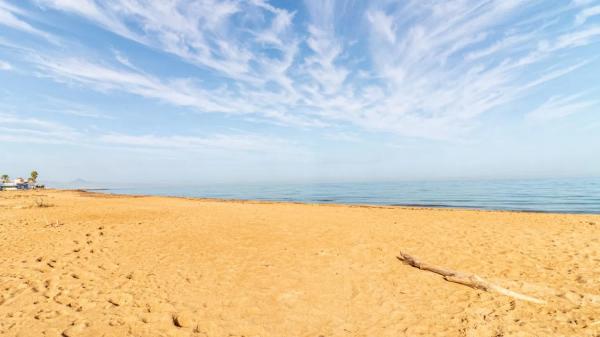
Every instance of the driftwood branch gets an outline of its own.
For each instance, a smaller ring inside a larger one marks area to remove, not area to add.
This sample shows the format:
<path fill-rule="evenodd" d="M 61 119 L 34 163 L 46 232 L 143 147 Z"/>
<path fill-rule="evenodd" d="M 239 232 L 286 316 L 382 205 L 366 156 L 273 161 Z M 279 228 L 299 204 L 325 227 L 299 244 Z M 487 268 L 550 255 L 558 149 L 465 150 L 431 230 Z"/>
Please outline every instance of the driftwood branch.
<path fill-rule="evenodd" d="M 446 281 L 457 283 L 473 288 L 483 290 L 483 291 L 494 292 L 517 299 L 540 304 L 546 303 L 545 301 L 507 289 L 484 279 L 477 275 L 468 273 L 460 272 L 437 266 L 426 263 L 406 253 L 400 252 L 398 259 L 411 266 L 422 270 L 426 270 L 443 276 Z"/>

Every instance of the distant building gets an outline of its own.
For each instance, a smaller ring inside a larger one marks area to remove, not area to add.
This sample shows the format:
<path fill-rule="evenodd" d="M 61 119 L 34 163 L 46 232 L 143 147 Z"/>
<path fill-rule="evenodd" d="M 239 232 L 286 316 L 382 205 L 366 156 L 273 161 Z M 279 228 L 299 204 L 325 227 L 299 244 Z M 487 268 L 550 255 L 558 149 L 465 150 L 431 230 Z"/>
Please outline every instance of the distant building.
<path fill-rule="evenodd" d="M 34 182 L 30 182 L 22 178 L 17 178 L 11 182 L 5 183 L 0 183 L 0 190 L 26 190 L 35 188 L 36 186 Z"/>
<path fill-rule="evenodd" d="M 16 190 L 18 189 L 16 184 L 12 182 L 8 182 L 10 183 L 0 183 L 0 190 Z"/>

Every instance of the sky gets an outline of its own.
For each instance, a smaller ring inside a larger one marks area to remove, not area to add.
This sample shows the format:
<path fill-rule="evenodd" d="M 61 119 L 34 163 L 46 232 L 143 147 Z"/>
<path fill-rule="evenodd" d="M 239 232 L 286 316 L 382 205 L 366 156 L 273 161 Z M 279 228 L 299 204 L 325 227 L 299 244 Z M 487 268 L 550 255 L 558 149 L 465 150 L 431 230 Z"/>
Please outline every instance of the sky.
<path fill-rule="evenodd" d="M 445 179 L 496 179 L 600 176 L 600 0 L 449 0 L 348 1 L 190 0 L 0 0 L 0 172 L 15 177 L 37 169 L 41 181 L 84 180 L 125 183 L 179 183 L 430 180 Z"/>

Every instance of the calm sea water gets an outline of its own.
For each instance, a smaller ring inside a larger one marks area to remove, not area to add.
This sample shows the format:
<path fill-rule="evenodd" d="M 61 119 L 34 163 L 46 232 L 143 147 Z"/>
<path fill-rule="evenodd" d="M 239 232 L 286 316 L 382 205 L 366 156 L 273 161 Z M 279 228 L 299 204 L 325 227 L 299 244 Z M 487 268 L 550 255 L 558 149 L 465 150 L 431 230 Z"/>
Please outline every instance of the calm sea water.
<path fill-rule="evenodd" d="M 572 179 L 469 181 L 392 182 L 384 183 L 329 183 L 307 184 L 262 184 L 183 186 L 150 186 L 106 189 L 100 192 L 123 194 L 135 194 L 235 199 L 246 199 L 277 201 L 289 201 L 313 203 L 332 203 L 355 204 L 418 206 L 437 207 L 453 207 L 477 209 L 580 213 L 600 213 L 600 178 Z"/>

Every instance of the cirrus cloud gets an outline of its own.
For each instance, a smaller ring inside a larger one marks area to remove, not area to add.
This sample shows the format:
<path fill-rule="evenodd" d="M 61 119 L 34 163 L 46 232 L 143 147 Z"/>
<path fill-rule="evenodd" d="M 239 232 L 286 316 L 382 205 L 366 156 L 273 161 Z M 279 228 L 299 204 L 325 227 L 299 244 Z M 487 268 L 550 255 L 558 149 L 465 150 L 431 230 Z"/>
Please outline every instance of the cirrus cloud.
<path fill-rule="evenodd" d="M 391 133 L 404 136 L 445 139 L 463 135 L 475 126 L 482 115 L 529 96 L 539 87 L 568 75 L 593 61 L 589 54 L 577 54 L 578 50 L 596 47 L 600 39 L 600 27 L 591 21 L 598 8 L 589 1 L 550 6 L 544 1 L 460 1 L 432 3 L 413 0 L 400 3 L 374 2 L 354 6 L 331 0 L 306 0 L 303 8 L 294 9 L 279 7 L 267 1 L 215 0 L 161 2 L 140 0 L 37 0 L 40 9 L 80 17 L 105 30 L 156 51 L 171 54 L 201 70 L 200 74 L 187 77 L 162 75 L 140 68 L 135 56 L 116 50 L 117 62 L 74 55 L 35 51 L 30 59 L 42 75 L 63 83 L 76 83 L 103 92 L 120 91 L 182 107 L 190 107 L 199 112 L 219 113 L 303 128 L 352 126 L 370 131 Z M 41 31 L 26 21 L 27 10 L 1 2 L 4 15 L 11 18 L 12 26 L 38 35 Z M 548 20 L 557 13 L 571 19 L 576 25 L 567 27 L 558 20 Z M 356 24 L 360 29 L 348 29 L 357 13 L 364 13 Z"/>

